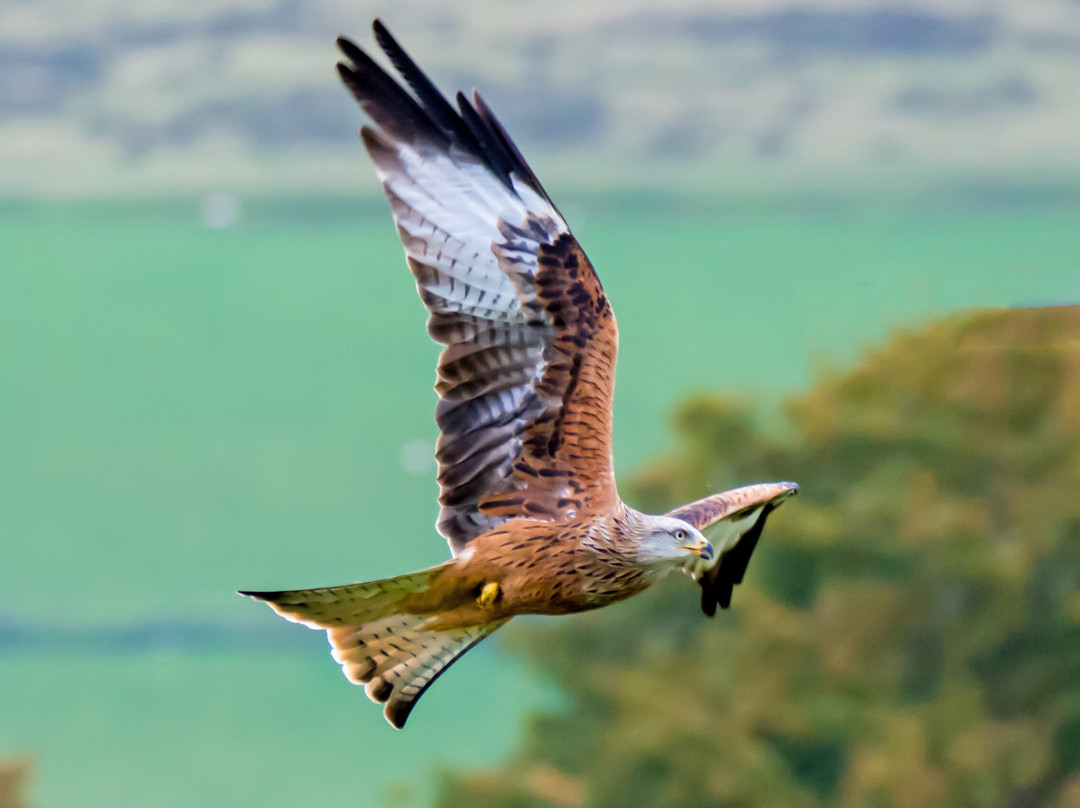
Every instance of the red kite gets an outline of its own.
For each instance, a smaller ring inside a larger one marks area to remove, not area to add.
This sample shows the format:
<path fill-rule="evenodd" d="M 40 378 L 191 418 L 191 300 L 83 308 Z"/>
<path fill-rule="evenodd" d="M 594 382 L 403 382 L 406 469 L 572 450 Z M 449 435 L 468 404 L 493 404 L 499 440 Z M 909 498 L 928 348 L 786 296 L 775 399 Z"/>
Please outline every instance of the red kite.
<path fill-rule="evenodd" d="M 428 333 L 444 347 L 437 366 L 438 479 L 441 489 L 437 529 L 448 540 L 453 557 L 437 567 L 384 580 L 318 589 L 241 593 L 267 602 L 284 618 L 327 631 L 334 655 L 350 682 L 362 684 L 393 726 L 401 729 L 418 698 L 447 667 L 516 614 L 568 614 L 601 607 L 636 594 L 673 569 L 683 570 L 699 582 L 705 614 L 729 605 L 733 585 L 740 582 L 768 514 L 798 488 L 789 482 L 753 485 L 713 495 L 660 516 L 642 514 L 622 502 L 616 489 L 612 457 L 612 402 L 618 335 L 614 314 L 593 267 L 557 209 L 481 96 L 457 96 L 455 110 L 379 21 L 374 22 L 375 39 L 412 93 L 349 40 L 337 40 L 349 63 L 338 64 L 340 76 L 373 123 L 360 133 L 387 193 L 410 268 L 429 314 Z"/>

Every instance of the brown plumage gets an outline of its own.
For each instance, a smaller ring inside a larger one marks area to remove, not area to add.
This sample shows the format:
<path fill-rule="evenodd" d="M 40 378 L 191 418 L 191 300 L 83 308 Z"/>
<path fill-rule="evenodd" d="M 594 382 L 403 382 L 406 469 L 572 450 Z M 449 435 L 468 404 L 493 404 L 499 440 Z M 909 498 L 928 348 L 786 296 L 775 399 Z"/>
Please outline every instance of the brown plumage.
<path fill-rule="evenodd" d="M 423 691 L 462 654 L 517 614 L 565 614 L 601 607 L 636 594 L 673 568 L 685 571 L 701 584 L 704 613 L 729 606 L 732 587 L 740 582 L 767 515 L 798 488 L 794 483 L 758 484 L 714 495 L 661 516 L 644 515 L 622 503 L 615 486 L 611 443 L 614 376 L 618 337 L 614 314 L 593 267 L 542 186 L 482 99 L 458 94 L 453 108 L 377 20 L 375 39 L 412 92 L 407 91 L 354 43 L 338 39 L 349 64 L 338 64 L 340 76 L 375 125 L 360 132 L 386 190 L 411 271 L 429 315 L 428 333 L 444 347 L 438 363 L 436 420 L 442 433 L 437 446 L 440 513 L 436 527 L 449 542 L 453 558 L 437 567 L 380 581 L 309 590 L 241 593 L 267 602 L 285 618 L 327 631 L 335 657 L 350 681 L 364 684 L 371 699 L 386 703 L 386 719 L 400 729 Z"/>

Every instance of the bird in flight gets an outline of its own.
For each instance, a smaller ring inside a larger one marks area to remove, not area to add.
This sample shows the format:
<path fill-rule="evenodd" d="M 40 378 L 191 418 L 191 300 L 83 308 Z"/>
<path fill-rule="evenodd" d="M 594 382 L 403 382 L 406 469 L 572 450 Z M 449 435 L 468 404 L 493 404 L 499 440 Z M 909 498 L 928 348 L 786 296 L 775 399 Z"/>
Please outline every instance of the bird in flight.
<path fill-rule="evenodd" d="M 685 571 L 701 586 L 701 607 L 709 617 L 728 605 L 770 512 L 798 489 L 793 482 L 756 484 L 716 494 L 659 515 L 646 515 L 623 503 L 617 492 L 612 459 L 612 410 L 618 333 L 613 311 L 594 269 L 553 202 L 480 95 L 457 94 L 454 108 L 377 19 L 373 35 L 408 90 L 348 38 L 337 41 L 347 61 L 338 64 L 339 76 L 371 120 L 360 133 L 385 189 L 420 297 L 428 311 L 428 333 L 443 348 L 437 364 L 439 531 L 449 544 L 452 558 L 439 566 L 383 580 L 306 590 L 240 592 L 267 603 L 284 618 L 327 632 L 334 658 L 352 683 L 362 684 L 393 726 L 401 729 L 420 696 L 454 661 L 517 614 L 571 614 L 605 606 L 640 592 L 672 570 Z"/>

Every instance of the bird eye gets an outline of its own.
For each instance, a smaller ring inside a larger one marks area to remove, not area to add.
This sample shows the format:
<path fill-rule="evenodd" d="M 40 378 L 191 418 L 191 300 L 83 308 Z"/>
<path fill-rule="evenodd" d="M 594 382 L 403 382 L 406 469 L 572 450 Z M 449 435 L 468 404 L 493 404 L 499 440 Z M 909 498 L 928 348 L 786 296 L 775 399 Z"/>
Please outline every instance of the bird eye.
<path fill-rule="evenodd" d="M 673 534 L 676 540 L 681 541 L 685 540 L 687 536 L 686 532 L 681 529 L 677 529 Z"/>

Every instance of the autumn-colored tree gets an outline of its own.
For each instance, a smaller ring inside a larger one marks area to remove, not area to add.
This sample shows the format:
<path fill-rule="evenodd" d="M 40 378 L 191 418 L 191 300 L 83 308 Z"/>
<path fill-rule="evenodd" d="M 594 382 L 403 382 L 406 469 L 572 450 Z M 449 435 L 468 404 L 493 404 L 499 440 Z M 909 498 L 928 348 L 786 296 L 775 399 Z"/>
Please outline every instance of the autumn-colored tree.
<path fill-rule="evenodd" d="M 517 629 L 514 647 L 562 687 L 566 709 L 531 716 L 522 748 L 504 768 L 447 778 L 440 795 L 441 808 L 581 806 L 600 808 L 732 806 L 790 808 L 957 808 L 961 806 L 1080 808 L 1080 307 L 989 311 L 954 316 L 902 336 L 788 405 L 784 423 L 760 426 L 750 405 L 702 395 L 683 404 L 676 417 L 681 451 L 637 475 L 630 502 L 653 512 L 721 488 L 756 480 L 795 479 L 803 492 L 773 516 L 730 610 L 709 621 L 696 608 L 696 587 L 674 579 L 616 608 Z"/>

